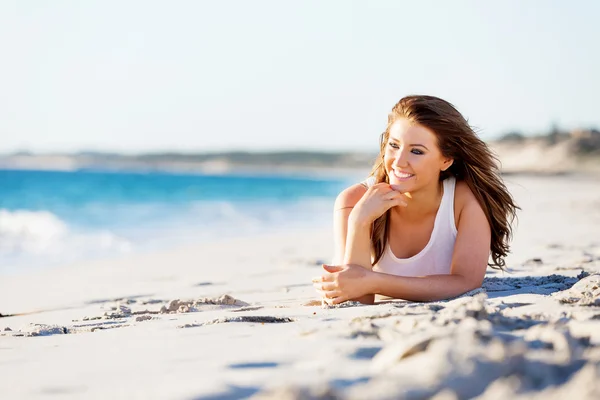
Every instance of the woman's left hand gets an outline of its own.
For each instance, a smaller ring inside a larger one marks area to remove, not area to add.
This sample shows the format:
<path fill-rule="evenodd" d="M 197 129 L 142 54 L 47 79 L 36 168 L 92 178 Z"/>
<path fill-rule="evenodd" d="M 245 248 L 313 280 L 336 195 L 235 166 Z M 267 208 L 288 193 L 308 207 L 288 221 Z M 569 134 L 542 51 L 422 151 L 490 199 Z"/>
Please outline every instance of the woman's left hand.
<path fill-rule="evenodd" d="M 374 272 L 357 265 L 350 264 L 342 266 L 332 266 L 323 264 L 323 268 L 327 272 L 321 276 L 312 279 L 313 285 L 328 304 L 337 304 L 369 294 L 370 294 L 370 283 Z"/>

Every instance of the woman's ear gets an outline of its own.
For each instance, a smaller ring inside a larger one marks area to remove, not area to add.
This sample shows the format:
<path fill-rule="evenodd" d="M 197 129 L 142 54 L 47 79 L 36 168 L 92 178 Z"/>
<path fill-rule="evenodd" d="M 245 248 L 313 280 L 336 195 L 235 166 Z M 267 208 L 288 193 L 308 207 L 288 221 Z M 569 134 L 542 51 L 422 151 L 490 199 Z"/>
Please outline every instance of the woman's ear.
<path fill-rule="evenodd" d="M 442 171 L 446 171 L 452 165 L 454 160 L 450 158 L 445 160 L 442 167 Z"/>

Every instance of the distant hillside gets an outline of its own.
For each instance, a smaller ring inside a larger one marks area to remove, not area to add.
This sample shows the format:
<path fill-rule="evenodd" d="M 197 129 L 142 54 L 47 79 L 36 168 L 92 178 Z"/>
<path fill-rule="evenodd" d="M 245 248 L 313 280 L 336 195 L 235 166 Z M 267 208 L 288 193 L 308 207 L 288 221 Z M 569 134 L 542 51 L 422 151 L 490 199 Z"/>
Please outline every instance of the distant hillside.
<path fill-rule="evenodd" d="M 561 132 L 557 130 L 545 135 L 529 137 L 515 133 L 511 133 L 489 144 L 500 158 L 502 165 L 502 172 L 507 173 L 563 173 L 580 171 L 585 172 L 600 172 L 600 131 L 595 129 L 575 130 L 568 132 Z"/>
<path fill-rule="evenodd" d="M 42 169 L 65 170 L 98 169 L 121 170 L 156 170 L 190 172 L 223 173 L 239 170 L 246 172 L 263 173 L 276 172 L 305 172 L 319 170 L 361 170 L 368 171 L 377 154 L 316 152 L 304 151 L 283 151 L 281 152 L 235 152 L 192 154 L 170 153 L 159 153 L 135 155 L 123 155 L 111 153 L 85 152 L 73 154 L 40 154 L 22 153 L 0 156 L 0 168 Z"/>
<path fill-rule="evenodd" d="M 35 154 L 24 152 L 0 156 L 0 168 L 23 169 L 78 170 L 84 169 L 197 172 L 208 173 L 226 173 L 240 171 L 247 173 L 286 173 L 307 172 L 330 173 L 359 172 L 364 175 L 369 172 L 377 155 L 373 153 L 349 152 L 342 153 L 301 151 L 280 151 L 278 152 L 234 152 L 189 154 L 175 153 L 158 153 L 135 155 L 124 155 L 112 153 L 86 152 L 71 154 Z M 555 130 L 547 134 L 538 136 L 526 136 L 516 132 L 512 132 L 488 144 L 500 158 L 503 173 L 540 173 L 549 174 L 581 171 L 600 172 L 600 131 L 592 129 L 563 132 Z"/>

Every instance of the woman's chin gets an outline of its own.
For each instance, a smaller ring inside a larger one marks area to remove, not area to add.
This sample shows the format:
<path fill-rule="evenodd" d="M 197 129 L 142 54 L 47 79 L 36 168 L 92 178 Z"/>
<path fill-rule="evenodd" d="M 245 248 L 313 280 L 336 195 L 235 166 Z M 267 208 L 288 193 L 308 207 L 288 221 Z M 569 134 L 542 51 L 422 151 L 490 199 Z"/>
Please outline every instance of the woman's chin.
<path fill-rule="evenodd" d="M 394 189 L 402 192 L 409 191 L 409 190 L 412 186 L 413 185 L 409 182 L 396 179 L 390 179 L 390 184 Z"/>

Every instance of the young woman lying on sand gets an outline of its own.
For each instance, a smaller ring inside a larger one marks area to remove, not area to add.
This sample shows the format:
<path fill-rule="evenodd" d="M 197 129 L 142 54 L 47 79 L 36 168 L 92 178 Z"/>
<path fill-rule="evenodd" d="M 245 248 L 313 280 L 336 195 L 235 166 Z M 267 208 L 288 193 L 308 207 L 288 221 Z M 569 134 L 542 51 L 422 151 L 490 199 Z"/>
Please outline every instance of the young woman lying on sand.
<path fill-rule="evenodd" d="M 373 305 L 375 294 L 415 301 L 432 301 L 452 298 L 481 286 L 491 254 L 490 266 L 503 269 L 512 233 L 511 224 L 518 208 L 500 177 L 496 159 L 483 141 L 478 138 L 463 116 L 448 102 L 432 96 L 409 96 L 400 100 L 389 115 L 387 129 L 381 136 L 380 153 L 369 178 L 344 190 L 336 199 L 334 215 L 335 253 L 334 265 L 324 265 L 325 274 L 312 280 L 316 289 L 329 305 L 351 300 Z"/>

